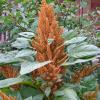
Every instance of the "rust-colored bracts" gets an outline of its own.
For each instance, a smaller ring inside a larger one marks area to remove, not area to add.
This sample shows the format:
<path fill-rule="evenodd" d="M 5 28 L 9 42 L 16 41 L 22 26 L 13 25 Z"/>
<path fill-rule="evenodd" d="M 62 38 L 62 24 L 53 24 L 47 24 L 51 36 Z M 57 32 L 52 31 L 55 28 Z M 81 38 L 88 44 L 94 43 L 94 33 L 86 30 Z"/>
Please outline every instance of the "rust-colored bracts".
<path fill-rule="evenodd" d="M 58 81 L 58 74 L 60 74 L 65 70 L 60 66 L 67 58 L 67 56 L 65 52 L 64 51 L 64 40 L 61 36 L 61 35 L 63 31 L 64 30 L 60 27 L 59 26 L 57 20 L 56 22 L 56 17 L 54 13 L 53 8 L 49 5 L 47 4 L 45 0 L 42 0 L 42 4 L 39 14 L 38 26 L 37 31 L 37 36 L 32 41 L 32 47 L 37 51 L 36 60 L 40 62 L 45 61 L 51 60 L 53 62 L 49 64 L 48 65 L 34 71 L 33 72 L 33 77 L 38 76 L 40 76 L 45 80 L 49 82 L 54 82 Z M 51 42 L 47 42 L 50 40 L 52 40 Z"/>
<path fill-rule="evenodd" d="M 19 73 L 18 69 L 15 68 L 9 65 L 5 65 L 0 68 L 0 69 L 2 73 L 5 78 L 13 78 L 17 77 L 17 76 Z M 19 89 L 20 87 L 20 85 L 12 85 L 11 87 L 15 90 Z"/>
<path fill-rule="evenodd" d="M 80 80 L 85 77 L 91 74 L 99 67 L 100 69 L 100 64 L 99 64 L 92 66 L 88 66 L 84 68 L 83 69 L 76 72 L 75 73 L 72 77 L 72 82 L 79 83 L 80 83 Z"/>
<path fill-rule="evenodd" d="M 0 90 L 0 98 L 3 100 L 16 100 L 16 98 L 14 97 L 8 96 L 2 92 Z"/>

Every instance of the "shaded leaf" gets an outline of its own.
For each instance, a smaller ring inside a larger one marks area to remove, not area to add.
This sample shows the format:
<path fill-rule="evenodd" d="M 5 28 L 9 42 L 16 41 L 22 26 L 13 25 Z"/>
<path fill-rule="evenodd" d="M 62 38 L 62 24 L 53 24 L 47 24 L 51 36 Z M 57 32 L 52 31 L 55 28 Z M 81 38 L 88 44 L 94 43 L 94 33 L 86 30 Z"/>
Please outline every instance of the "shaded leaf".
<path fill-rule="evenodd" d="M 36 88 L 34 88 L 32 83 L 32 86 L 31 86 L 27 84 L 28 85 L 24 85 L 20 90 L 21 96 L 22 94 L 23 99 L 27 99 L 25 98 L 29 97 L 33 96 L 31 97 L 38 95 L 36 94 L 40 94 L 40 90 L 39 92 Z M 29 82 L 28 80 L 27 82 Z M 23 84 L 23 83 L 22 82 L 22 84 Z M 29 92 L 28 93 L 28 91 L 29 91 Z"/>

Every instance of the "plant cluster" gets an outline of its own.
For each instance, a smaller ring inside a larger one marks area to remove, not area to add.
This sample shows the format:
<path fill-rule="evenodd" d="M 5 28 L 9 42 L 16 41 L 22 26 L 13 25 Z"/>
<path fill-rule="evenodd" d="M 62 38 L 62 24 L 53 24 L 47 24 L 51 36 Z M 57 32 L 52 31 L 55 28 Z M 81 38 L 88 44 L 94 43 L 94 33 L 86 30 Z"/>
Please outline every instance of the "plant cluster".
<path fill-rule="evenodd" d="M 73 30 L 69 31 L 63 27 L 59 26 L 59 22 L 57 21 L 57 17 L 53 9 L 53 5 L 49 5 L 46 1 L 47 0 L 42 0 L 40 9 L 38 13 L 38 24 L 36 29 L 37 30 L 33 32 L 29 30 L 25 30 L 24 32 L 19 32 L 17 37 L 14 42 L 13 40 L 10 44 L 12 49 L 3 53 L 0 53 L 0 99 L 7 100 L 95 100 L 99 100 L 100 98 L 100 89 L 99 91 L 100 83 L 100 73 L 99 75 L 100 69 L 100 63 L 93 64 L 91 60 L 95 60 L 97 55 L 100 54 L 100 48 L 92 44 L 88 41 L 88 37 L 84 36 L 85 35 L 78 34 L 74 31 Z M 25 21 L 28 23 L 27 19 Z"/>

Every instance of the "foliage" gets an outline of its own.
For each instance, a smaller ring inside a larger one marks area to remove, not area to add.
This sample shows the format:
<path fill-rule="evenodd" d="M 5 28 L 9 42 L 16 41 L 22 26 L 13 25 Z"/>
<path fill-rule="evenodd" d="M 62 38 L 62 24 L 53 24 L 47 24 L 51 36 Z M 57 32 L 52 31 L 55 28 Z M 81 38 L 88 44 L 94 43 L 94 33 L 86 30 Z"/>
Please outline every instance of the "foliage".
<path fill-rule="evenodd" d="M 10 2 L 6 2 L 1 3 L 2 9 L 8 11 L 8 15 L 0 18 L 4 19 L 2 20 L 2 32 L 8 31 L 10 34 L 10 48 L 8 51 L 7 49 L 0 53 L 0 97 L 5 100 L 7 99 L 18 100 L 86 100 L 91 99 L 91 97 L 95 99 L 99 97 L 99 83 L 100 85 L 99 70 L 100 64 L 95 64 L 97 65 L 92 64 L 92 60 L 95 60 L 97 55 L 100 54 L 100 48 L 94 45 L 94 41 L 91 42 L 89 37 L 90 35 L 82 33 L 91 27 L 95 23 L 89 24 L 84 23 L 85 19 L 81 19 L 82 28 L 79 22 L 78 19 L 74 19 L 75 13 L 76 8 L 74 2 L 69 2 L 65 0 L 61 3 L 56 0 L 53 3 L 53 0 L 47 0 L 48 5 L 45 0 L 41 0 L 37 1 L 32 0 L 31 2 L 24 0 L 21 3 L 20 0 L 16 0 L 11 4 Z M 57 14 L 59 22 L 57 21 L 52 5 L 54 6 L 56 14 Z M 69 7 L 65 9 L 65 6 L 67 3 L 71 5 L 69 9 Z M 40 8 L 40 10 L 37 18 L 37 13 Z M 7 5 L 6 7 L 3 8 L 3 5 Z M 64 30 L 60 25 L 64 26 Z M 86 4 L 84 2 L 82 6 Z M 18 8 L 17 5 L 21 5 Z"/>

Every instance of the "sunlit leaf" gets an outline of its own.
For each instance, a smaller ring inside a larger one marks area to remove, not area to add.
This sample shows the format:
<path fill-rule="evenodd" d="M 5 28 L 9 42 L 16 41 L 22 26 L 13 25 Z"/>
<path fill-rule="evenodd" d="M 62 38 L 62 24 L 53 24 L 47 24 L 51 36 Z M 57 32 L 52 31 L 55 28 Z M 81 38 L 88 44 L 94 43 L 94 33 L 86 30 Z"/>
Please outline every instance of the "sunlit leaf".
<path fill-rule="evenodd" d="M 49 87 L 47 87 L 45 91 L 45 95 L 48 97 L 49 96 L 51 92 L 51 88 Z"/>
<path fill-rule="evenodd" d="M 62 33 L 62 37 L 63 37 L 65 41 L 68 40 L 69 40 L 77 36 L 77 33 L 73 30 L 67 31 L 69 30 L 65 30 L 63 34 Z"/>
<path fill-rule="evenodd" d="M 36 54 L 36 51 L 28 49 L 24 49 L 20 51 L 19 51 L 15 57 L 24 57 L 34 55 Z"/>
<path fill-rule="evenodd" d="M 15 57 L 18 52 L 19 51 L 12 51 L 10 52 L 4 53 L 0 53 L 0 65 L 10 63 L 18 62 L 20 60 L 15 58 Z"/>
<path fill-rule="evenodd" d="M 10 78 L 2 80 L 0 80 L 0 88 L 4 88 L 12 85 L 20 83 L 29 79 L 28 77 L 22 76 L 20 77 L 14 78 Z"/>
<path fill-rule="evenodd" d="M 72 89 L 66 88 L 68 89 L 65 89 L 60 92 L 57 91 L 55 94 L 56 96 L 54 100 L 80 100 L 75 91 Z M 57 96 L 57 92 L 58 94 L 61 93 L 63 95 Z"/>
<path fill-rule="evenodd" d="M 93 58 L 82 59 L 78 59 L 70 61 L 68 61 L 62 64 L 62 66 L 73 65 L 78 63 L 82 63 L 94 60 L 97 58 L 95 57 L 91 57 Z"/>
<path fill-rule="evenodd" d="M 31 32 L 22 32 L 17 34 L 19 34 L 19 35 L 27 38 L 31 38 L 35 36 L 35 34 Z"/>
<path fill-rule="evenodd" d="M 20 49 L 25 48 L 23 49 L 30 47 L 29 40 L 25 38 L 17 38 L 15 42 L 12 43 L 12 47 L 14 47 Z"/>
<path fill-rule="evenodd" d="M 32 97 L 33 96 L 29 97 L 23 100 L 33 100 Z"/>
<path fill-rule="evenodd" d="M 82 42 L 88 38 L 86 37 L 77 37 L 73 38 L 70 40 L 64 42 L 64 45 L 66 45 L 78 43 Z"/>
<path fill-rule="evenodd" d="M 39 94 L 35 96 L 31 99 L 34 100 L 43 100 L 44 96 L 43 94 Z"/>
<path fill-rule="evenodd" d="M 51 61 L 39 62 L 41 63 L 37 62 L 32 62 L 26 61 L 21 64 L 21 68 L 20 73 L 21 75 L 29 73 L 35 70 L 44 66 L 45 65 L 49 64 Z"/>
<path fill-rule="evenodd" d="M 80 58 L 90 56 L 94 56 L 100 53 L 100 49 L 97 47 L 93 45 L 84 45 L 86 44 L 82 45 L 78 44 L 80 45 L 72 45 L 67 48 L 69 56 L 71 57 Z"/>

